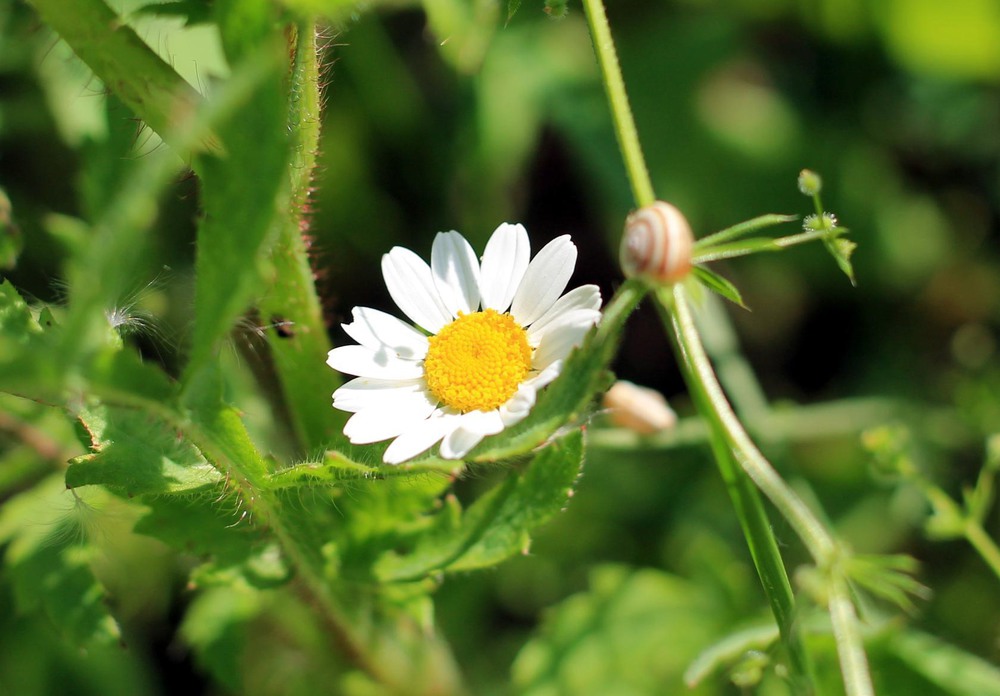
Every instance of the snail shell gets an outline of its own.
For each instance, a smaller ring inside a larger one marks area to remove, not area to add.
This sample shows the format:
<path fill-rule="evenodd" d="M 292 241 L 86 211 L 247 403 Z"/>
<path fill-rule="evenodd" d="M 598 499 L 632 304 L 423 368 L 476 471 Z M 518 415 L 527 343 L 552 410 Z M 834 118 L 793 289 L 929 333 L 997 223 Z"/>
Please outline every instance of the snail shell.
<path fill-rule="evenodd" d="M 676 283 L 690 273 L 693 241 L 693 235 L 689 224 L 681 212 L 671 204 L 662 201 L 658 201 L 631 213 L 627 218 L 620 251 L 620 262 L 626 277 L 639 276 L 663 283 Z"/>
<path fill-rule="evenodd" d="M 603 405 L 609 412 L 611 421 L 616 425 L 644 435 L 648 435 L 675 427 L 677 420 L 677 416 L 662 394 L 658 391 L 623 380 L 618 380 L 603 396 Z"/>

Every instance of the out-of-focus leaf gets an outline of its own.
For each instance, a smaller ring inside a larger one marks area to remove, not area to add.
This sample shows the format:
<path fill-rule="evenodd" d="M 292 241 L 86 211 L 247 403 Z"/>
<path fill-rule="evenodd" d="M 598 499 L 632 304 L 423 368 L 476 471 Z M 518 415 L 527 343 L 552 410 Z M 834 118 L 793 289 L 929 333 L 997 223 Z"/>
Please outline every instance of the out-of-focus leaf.
<path fill-rule="evenodd" d="M 945 692 L 957 696 L 1000 696 L 1000 669 L 980 658 L 945 642 L 934 636 L 914 630 L 906 630 L 895 635 L 889 643 L 888 649 L 914 670 L 932 682 Z"/>
<path fill-rule="evenodd" d="M 422 4 L 427 16 L 429 28 L 438 40 L 438 46 L 442 56 L 460 72 L 471 74 L 477 71 L 481 64 L 495 32 L 500 14 L 500 4 L 491 0 L 423 0 Z"/>
<path fill-rule="evenodd" d="M 180 17 L 184 19 L 187 26 L 208 23 L 212 18 L 212 9 L 210 0 L 177 0 L 170 2 L 158 2 L 145 5 L 137 10 L 137 14 L 145 14 L 164 17 Z"/>
<path fill-rule="evenodd" d="M 853 286 L 857 285 L 852 263 L 850 259 L 857 247 L 856 243 L 852 241 L 838 237 L 834 239 L 825 240 L 826 247 L 843 273 L 847 276 Z"/>
<path fill-rule="evenodd" d="M 750 650 L 766 650 L 779 639 L 779 628 L 773 624 L 744 628 L 731 633 L 702 652 L 690 665 L 684 673 L 684 681 L 689 688 L 697 686 L 705 677 L 718 670 L 730 667 Z"/>
<path fill-rule="evenodd" d="M 66 485 L 70 488 L 98 484 L 125 495 L 191 493 L 203 489 L 215 489 L 222 480 L 222 476 L 184 436 L 150 414 L 134 409 L 101 406 L 87 409 L 78 414 L 91 439 L 92 453 L 75 459 L 66 473 Z"/>
<path fill-rule="evenodd" d="M 874 595 L 908 612 L 913 612 L 915 608 L 912 598 L 917 597 L 927 598 L 930 591 L 913 577 L 919 567 L 917 561 L 910 556 L 900 555 L 877 556 L 873 555 L 852 556 L 848 562 L 848 572 L 850 579 Z"/>
<path fill-rule="evenodd" d="M 990 80 L 1000 76 L 1000 8 L 991 0 L 956 0 L 947 4 L 926 0 L 895 0 L 885 5 L 884 10 L 875 15 L 880 19 L 876 26 L 881 30 L 889 50 L 903 66 L 926 74 L 953 78 Z"/>
<path fill-rule="evenodd" d="M 198 651 L 198 659 L 233 693 L 240 693 L 245 691 L 243 657 L 246 638 L 247 623 L 260 612 L 262 603 L 260 593 L 248 587 L 235 584 L 230 586 L 211 588 L 198 595 L 189 607 L 180 629 L 182 637 Z"/>
<path fill-rule="evenodd" d="M 16 346 L 23 345 L 30 337 L 41 333 L 41 328 L 33 317 L 29 308 L 12 284 L 4 278 L 0 283 L 0 358 L 12 358 Z"/>
<path fill-rule="evenodd" d="M 187 381 L 195 380 L 220 339 L 229 332 L 237 317 L 246 309 L 259 289 L 262 257 L 277 211 L 287 204 L 288 187 L 287 170 L 291 147 L 287 131 L 287 97 L 283 78 L 286 48 L 275 38 L 271 4 L 257 2 L 219 2 L 215 6 L 227 56 L 232 66 L 232 81 L 244 74 L 264 73 L 262 79 L 255 79 L 255 87 L 245 98 L 244 107 L 218 125 L 218 132 L 226 150 L 226 157 L 204 156 L 196 168 L 201 178 L 204 215 L 198 230 L 196 266 L 196 300 L 192 352 L 186 375 Z"/>
<path fill-rule="evenodd" d="M 509 23 L 514 16 L 517 12 L 521 4 L 521 0 L 508 0 L 507 4 L 506 23 Z"/>
<path fill-rule="evenodd" d="M 6 192 L 0 187 L 0 269 L 9 269 L 15 266 L 23 245 L 23 236 L 19 228 L 13 219 L 11 204 Z"/>
<path fill-rule="evenodd" d="M 407 554 L 388 552 L 377 564 L 376 573 L 383 580 L 390 581 L 419 578 L 436 570 L 458 572 L 488 567 L 529 549 L 532 531 L 549 519 L 566 505 L 583 462 L 583 439 L 581 431 L 577 430 L 541 450 L 523 472 L 511 473 L 506 481 L 481 497 L 463 515 L 456 500 L 449 499 L 428 528 L 417 539 L 415 550 Z"/>
<path fill-rule="evenodd" d="M 744 303 L 738 289 L 729 281 L 720 275 L 702 266 L 695 266 L 691 269 L 698 281 L 711 290 L 724 298 L 745 309 L 748 309 Z"/>
<path fill-rule="evenodd" d="M 590 589 L 564 601 L 548 613 L 538 634 L 523 647 L 513 664 L 513 679 L 517 693 L 532 696 L 559 692 L 585 696 L 603 694 L 664 694 L 683 693 L 688 689 L 682 680 L 683 670 L 699 649 L 713 638 L 720 612 L 707 592 L 696 585 L 657 571 L 648 569 L 634 571 L 620 566 L 599 566 L 590 572 Z"/>
<path fill-rule="evenodd" d="M 545 0 L 544 7 L 544 12 L 554 19 L 563 19 L 568 13 L 568 0 Z"/>
<path fill-rule="evenodd" d="M 107 610 L 105 593 L 93 575 L 89 562 L 91 549 L 86 540 L 85 518 L 90 512 L 83 503 L 65 489 L 61 475 L 54 475 L 22 494 L 5 502 L 0 510 L 0 546 L 7 546 L 3 559 L 13 581 L 16 601 L 21 611 L 42 610 L 59 630 L 74 644 L 84 647 L 90 643 L 109 644 L 120 640 L 119 627 Z"/>

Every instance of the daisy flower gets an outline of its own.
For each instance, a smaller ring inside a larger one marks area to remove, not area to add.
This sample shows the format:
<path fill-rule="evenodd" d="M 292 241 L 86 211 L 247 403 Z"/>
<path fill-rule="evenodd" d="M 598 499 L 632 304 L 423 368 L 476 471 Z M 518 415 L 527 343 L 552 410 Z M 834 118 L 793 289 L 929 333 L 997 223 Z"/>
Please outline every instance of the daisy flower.
<path fill-rule="evenodd" d="M 574 269 L 577 251 L 568 234 L 552 240 L 531 261 L 529 240 L 523 225 L 501 224 L 488 241 L 480 263 L 467 239 L 455 231 L 438 233 L 433 242 L 430 266 L 407 248 L 395 247 L 382 257 L 382 271 L 390 296 L 415 327 L 381 311 L 360 306 L 353 310 L 353 321 L 342 328 L 359 344 L 338 347 L 330 351 L 327 362 L 332 368 L 355 377 L 333 393 L 333 407 L 353 413 L 343 430 L 353 444 L 366 444 L 392 439 L 382 458 L 389 465 L 404 462 L 440 443 L 440 457 L 460 460 L 486 436 L 493 435 L 525 418 L 535 403 L 537 392 L 558 377 L 565 358 L 600 318 L 601 293 L 596 285 L 584 285 L 562 295 Z"/>

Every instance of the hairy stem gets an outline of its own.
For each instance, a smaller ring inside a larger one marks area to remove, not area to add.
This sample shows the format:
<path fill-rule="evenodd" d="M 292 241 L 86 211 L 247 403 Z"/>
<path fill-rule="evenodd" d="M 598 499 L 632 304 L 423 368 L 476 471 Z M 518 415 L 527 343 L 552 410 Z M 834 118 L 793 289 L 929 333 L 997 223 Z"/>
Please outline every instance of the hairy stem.
<path fill-rule="evenodd" d="M 636 205 L 642 207 L 655 202 L 654 191 L 639 141 L 637 131 L 627 95 L 616 51 L 602 0 L 582 0 L 615 125 L 615 130 L 622 153 Z"/>

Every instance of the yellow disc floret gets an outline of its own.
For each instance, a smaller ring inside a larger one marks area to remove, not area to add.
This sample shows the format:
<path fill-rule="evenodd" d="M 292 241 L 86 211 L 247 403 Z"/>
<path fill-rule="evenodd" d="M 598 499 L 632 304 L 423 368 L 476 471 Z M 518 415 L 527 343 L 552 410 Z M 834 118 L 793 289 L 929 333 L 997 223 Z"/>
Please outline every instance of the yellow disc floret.
<path fill-rule="evenodd" d="M 429 347 L 424 363 L 426 382 L 431 393 L 446 405 L 464 413 L 475 410 L 487 411 L 499 407 L 512 397 L 528 373 L 531 365 L 531 351 L 525 329 L 518 325 L 511 316 L 488 309 L 481 312 L 462 314 L 429 340 Z"/>

